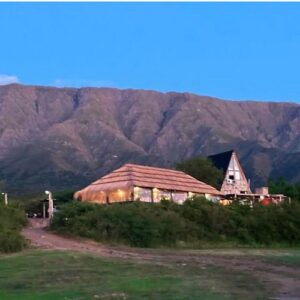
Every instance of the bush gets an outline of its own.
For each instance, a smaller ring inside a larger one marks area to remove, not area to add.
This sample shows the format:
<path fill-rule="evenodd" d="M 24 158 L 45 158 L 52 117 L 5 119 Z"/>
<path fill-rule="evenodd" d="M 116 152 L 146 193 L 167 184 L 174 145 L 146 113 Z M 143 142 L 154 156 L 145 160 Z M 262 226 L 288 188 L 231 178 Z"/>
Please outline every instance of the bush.
<path fill-rule="evenodd" d="M 8 207 L 1 204 L 0 207 L 0 253 L 6 253 L 20 251 L 25 247 L 26 243 L 20 232 L 23 226 L 25 226 L 27 222 L 25 214 L 21 209 L 14 207 L 8 206 Z"/>
<path fill-rule="evenodd" d="M 79 202 L 73 202 L 62 206 L 60 211 L 55 216 L 51 224 L 51 229 L 67 234 L 82 236 L 104 242 L 126 244 L 131 246 L 142 247 L 174 246 L 181 244 L 193 246 L 207 243 L 216 242 L 242 245 L 265 246 L 281 244 L 286 245 L 300 245 L 300 204 L 296 202 L 291 204 L 274 205 L 266 206 L 256 205 L 252 208 L 245 205 L 222 206 L 211 202 L 203 198 L 195 197 L 186 201 L 182 206 L 169 201 L 163 201 L 159 203 L 145 203 L 141 202 L 119 203 L 108 205 L 101 205 Z"/>

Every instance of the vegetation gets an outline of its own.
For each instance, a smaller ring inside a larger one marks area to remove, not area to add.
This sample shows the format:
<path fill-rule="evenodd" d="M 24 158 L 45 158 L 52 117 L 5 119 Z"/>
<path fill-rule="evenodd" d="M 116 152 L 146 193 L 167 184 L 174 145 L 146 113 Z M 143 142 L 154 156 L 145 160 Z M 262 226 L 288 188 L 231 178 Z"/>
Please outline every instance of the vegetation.
<path fill-rule="evenodd" d="M 194 264 L 168 263 L 163 265 L 152 263 L 145 264 L 118 260 L 114 261 L 78 253 L 65 252 L 31 251 L 12 256 L 0 257 L 0 300 L 38 300 L 75 299 L 79 300 L 92 299 L 116 299 L 121 300 L 130 299 L 134 300 L 141 299 L 178 299 L 202 299 L 207 300 L 240 299 L 246 300 L 255 299 L 266 299 L 275 294 L 273 290 L 269 290 L 252 272 L 233 271 L 229 272 L 226 268 L 207 265 L 201 268 Z"/>
<path fill-rule="evenodd" d="M 199 156 L 198 157 L 192 158 L 176 164 L 176 169 L 184 172 L 199 180 L 204 182 L 217 188 L 219 187 L 222 182 L 224 176 L 223 175 L 222 171 L 215 167 L 211 161 L 207 158 Z"/>
<path fill-rule="evenodd" d="M 271 179 L 268 184 L 270 193 L 275 194 L 283 194 L 291 198 L 292 200 L 300 202 L 300 182 L 292 184 L 293 183 L 287 183 L 285 179 L 282 177 L 278 178 L 280 179 L 275 180 L 275 181 Z"/>
<path fill-rule="evenodd" d="M 0 253 L 14 252 L 22 250 L 26 244 L 25 241 L 21 235 L 20 232 L 22 228 L 26 223 L 26 218 L 24 212 L 20 209 L 18 207 L 6 206 L 2 203 L 0 205 Z"/>
<path fill-rule="evenodd" d="M 255 246 L 268 246 L 281 245 L 296 246 L 300 244 L 300 203 L 294 202 L 292 204 L 284 203 L 280 205 L 272 205 L 264 206 L 257 204 L 252 208 L 246 205 L 237 205 L 224 206 L 196 197 L 187 201 L 182 205 L 178 205 L 169 201 L 163 201 L 157 204 L 136 202 L 119 204 L 105 205 L 77 202 L 73 202 L 62 206 L 60 212 L 55 215 L 51 225 L 52 229 L 61 233 L 90 238 L 103 242 L 127 244 L 131 246 L 144 247 L 178 246 L 189 247 L 201 247 L 209 243 L 226 245 Z"/>
<path fill-rule="evenodd" d="M 58 206 L 63 205 L 61 204 L 67 203 L 73 200 L 73 196 L 75 192 L 74 190 L 62 190 L 64 191 L 55 192 L 53 195 L 54 200 L 55 198 L 55 205 Z"/>

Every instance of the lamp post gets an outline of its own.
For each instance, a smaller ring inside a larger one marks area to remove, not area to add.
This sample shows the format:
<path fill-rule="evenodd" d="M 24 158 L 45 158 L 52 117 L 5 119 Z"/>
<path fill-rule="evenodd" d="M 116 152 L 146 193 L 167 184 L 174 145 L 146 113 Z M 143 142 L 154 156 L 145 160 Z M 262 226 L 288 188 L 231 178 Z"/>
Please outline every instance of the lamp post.
<path fill-rule="evenodd" d="M 8 194 L 6 193 L 2 193 L 3 196 L 4 194 L 4 202 L 7 207 L 8 204 Z"/>
<path fill-rule="evenodd" d="M 48 195 L 48 200 L 49 206 L 48 208 L 49 218 L 50 220 L 53 216 L 54 211 L 53 202 L 52 193 L 49 191 L 45 191 L 45 194 Z"/>

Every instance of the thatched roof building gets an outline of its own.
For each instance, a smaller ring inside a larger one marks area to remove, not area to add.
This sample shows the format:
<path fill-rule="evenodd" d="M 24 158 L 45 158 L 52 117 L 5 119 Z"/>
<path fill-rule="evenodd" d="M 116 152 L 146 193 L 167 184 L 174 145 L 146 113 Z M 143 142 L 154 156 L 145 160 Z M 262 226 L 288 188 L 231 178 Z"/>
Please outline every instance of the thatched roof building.
<path fill-rule="evenodd" d="M 219 196 L 220 192 L 213 187 L 198 180 L 180 171 L 132 164 L 125 164 L 125 165 L 109 174 L 92 183 L 85 188 L 75 193 L 74 197 L 79 200 L 84 201 L 88 201 L 100 203 L 107 203 L 139 200 L 149 202 L 159 202 L 163 197 L 181 203 L 187 198 L 195 194 L 206 196 L 208 198 L 215 196 Z"/>

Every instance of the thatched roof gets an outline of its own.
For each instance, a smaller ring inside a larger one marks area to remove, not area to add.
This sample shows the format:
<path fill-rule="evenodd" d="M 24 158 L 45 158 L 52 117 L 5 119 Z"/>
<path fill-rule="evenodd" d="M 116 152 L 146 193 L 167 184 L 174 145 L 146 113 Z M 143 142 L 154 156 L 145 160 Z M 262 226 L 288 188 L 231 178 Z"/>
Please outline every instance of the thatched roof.
<path fill-rule="evenodd" d="M 125 164 L 125 165 L 109 174 L 92 183 L 84 189 L 76 193 L 108 191 L 136 186 L 147 188 L 158 188 L 158 189 L 197 193 L 202 194 L 209 194 L 218 195 L 221 193 L 213 187 L 209 185 L 197 180 L 184 172 L 168 169 L 131 164 Z"/>

